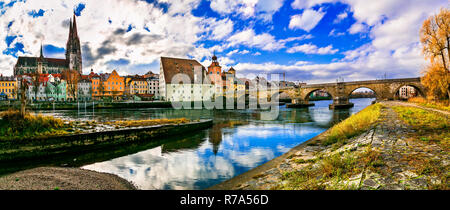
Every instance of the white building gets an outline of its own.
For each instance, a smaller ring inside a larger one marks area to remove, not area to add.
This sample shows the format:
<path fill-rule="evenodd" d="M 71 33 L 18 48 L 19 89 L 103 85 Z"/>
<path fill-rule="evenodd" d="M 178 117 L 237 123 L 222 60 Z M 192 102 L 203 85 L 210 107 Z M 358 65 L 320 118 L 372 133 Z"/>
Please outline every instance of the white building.
<path fill-rule="evenodd" d="M 78 87 L 78 100 L 81 101 L 91 101 L 92 99 L 92 81 L 89 79 L 84 78 L 79 81 L 78 84 L 77 89 Z"/>
<path fill-rule="evenodd" d="M 155 99 L 158 100 L 160 99 L 159 82 L 159 76 L 151 77 L 147 78 L 148 95 L 149 94 L 153 94 Z"/>
<path fill-rule="evenodd" d="M 200 101 L 204 99 L 211 99 L 214 94 L 214 85 L 210 84 L 203 84 L 203 81 L 206 76 L 206 69 L 198 61 L 189 59 L 170 58 L 166 57 L 161 57 L 159 83 L 160 99 L 167 101 Z M 179 82 L 182 80 L 186 82 Z"/>

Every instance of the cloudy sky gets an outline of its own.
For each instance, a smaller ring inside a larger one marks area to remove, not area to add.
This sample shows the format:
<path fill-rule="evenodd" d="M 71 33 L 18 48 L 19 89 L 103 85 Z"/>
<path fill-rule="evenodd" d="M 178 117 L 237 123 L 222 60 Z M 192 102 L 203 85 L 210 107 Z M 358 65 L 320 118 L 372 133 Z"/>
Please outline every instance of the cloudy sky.
<path fill-rule="evenodd" d="M 116 68 L 120 74 L 141 74 L 148 71 L 159 72 L 159 57 L 164 56 L 196 59 L 208 67 L 213 52 L 215 51 L 222 66 L 226 68 L 233 66 L 241 77 L 250 74 L 285 72 L 289 80 L 313 83 L 320 82 L 333 82 L 339 77 L 343 77 L 345 81 L 383 78 L 385 72 L 388 78 L 395 78 L 420 76 L 425 64 L 421 51 L 419 40 L 419 32 L 422 22 L 429 16 L 438 12 L 441 7 L 449 7 L 449 0 L 378 0 L 374 1 L 360 0 L 145 0 L 104 0 L 100 1 L 76 0 L 0 0 L 0 74 L 11 75 L 18 56 L 38 56 L 40 45 L 44 44 L 44 53 L 46 57 L 64 58 L 64 50 L 68 35 L 68 25 L 74 11 L 77 15 L 78 33 L 81 39 L 83 59 L 83 72 L 87 73 L 92 69 L 99 72 L 110 72 Z"/>

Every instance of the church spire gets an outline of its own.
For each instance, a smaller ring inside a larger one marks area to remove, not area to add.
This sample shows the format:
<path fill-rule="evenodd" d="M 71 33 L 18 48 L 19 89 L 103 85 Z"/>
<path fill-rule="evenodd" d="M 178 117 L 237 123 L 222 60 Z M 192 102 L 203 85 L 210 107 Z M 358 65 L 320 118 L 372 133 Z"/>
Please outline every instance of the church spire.
<path fill-rule="evenodd" d="M 40 53 L 40 58 L 43 59 L 44 58 L 43 53 L 43 46 L 41 42 Z"/>
<path fill-rule="evenodd" d="M 76 16 L 74 12 L 73 17 L 73 24 L 72 28 L 73 32 L 72 30 L 73 36 L 74 37 L 78 37 L 77 30 L 76 20 Z"/>

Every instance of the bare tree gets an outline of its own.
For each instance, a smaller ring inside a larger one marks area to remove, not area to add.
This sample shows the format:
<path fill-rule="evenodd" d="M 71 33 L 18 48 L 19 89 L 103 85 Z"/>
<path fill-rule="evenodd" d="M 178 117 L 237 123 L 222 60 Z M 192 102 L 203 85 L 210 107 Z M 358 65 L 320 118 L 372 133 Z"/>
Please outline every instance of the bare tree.
<path fill-rule="evenodd" d="M 66 81 L 67 85 L 67 90 L 66 90 L 69 96 L 74 100 L 78 100 L 77 96 L 78 90 L 78 83 L 81 77 L 80 73 L 78 71 L 74 70 L 64 70 L 62 76 L 65 81 Z"/>
<path fill-rule="evenodd" d="M 19 87 L 18 88 L 20 99 L 21 105 L 20 110 L 20 114 L 23 118 L 26 114 L 27 95 L 28 94 L 26 94 L 29 88 L 29 82 L 24 76 L 20 77 Z"/>

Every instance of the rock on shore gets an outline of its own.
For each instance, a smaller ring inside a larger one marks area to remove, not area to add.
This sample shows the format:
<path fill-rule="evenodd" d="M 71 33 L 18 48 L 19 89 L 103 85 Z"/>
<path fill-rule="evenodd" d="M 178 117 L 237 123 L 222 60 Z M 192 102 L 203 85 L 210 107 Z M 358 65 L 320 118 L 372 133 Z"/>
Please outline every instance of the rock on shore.
<path fill-rule="evenodd" d="M 136 188 L 132 184 L 125 180 L 114 175 L 75 168 L 42 167 L 39 168 L 31 169 L 0 177 L 0 190 L 135 190 Z"/>

